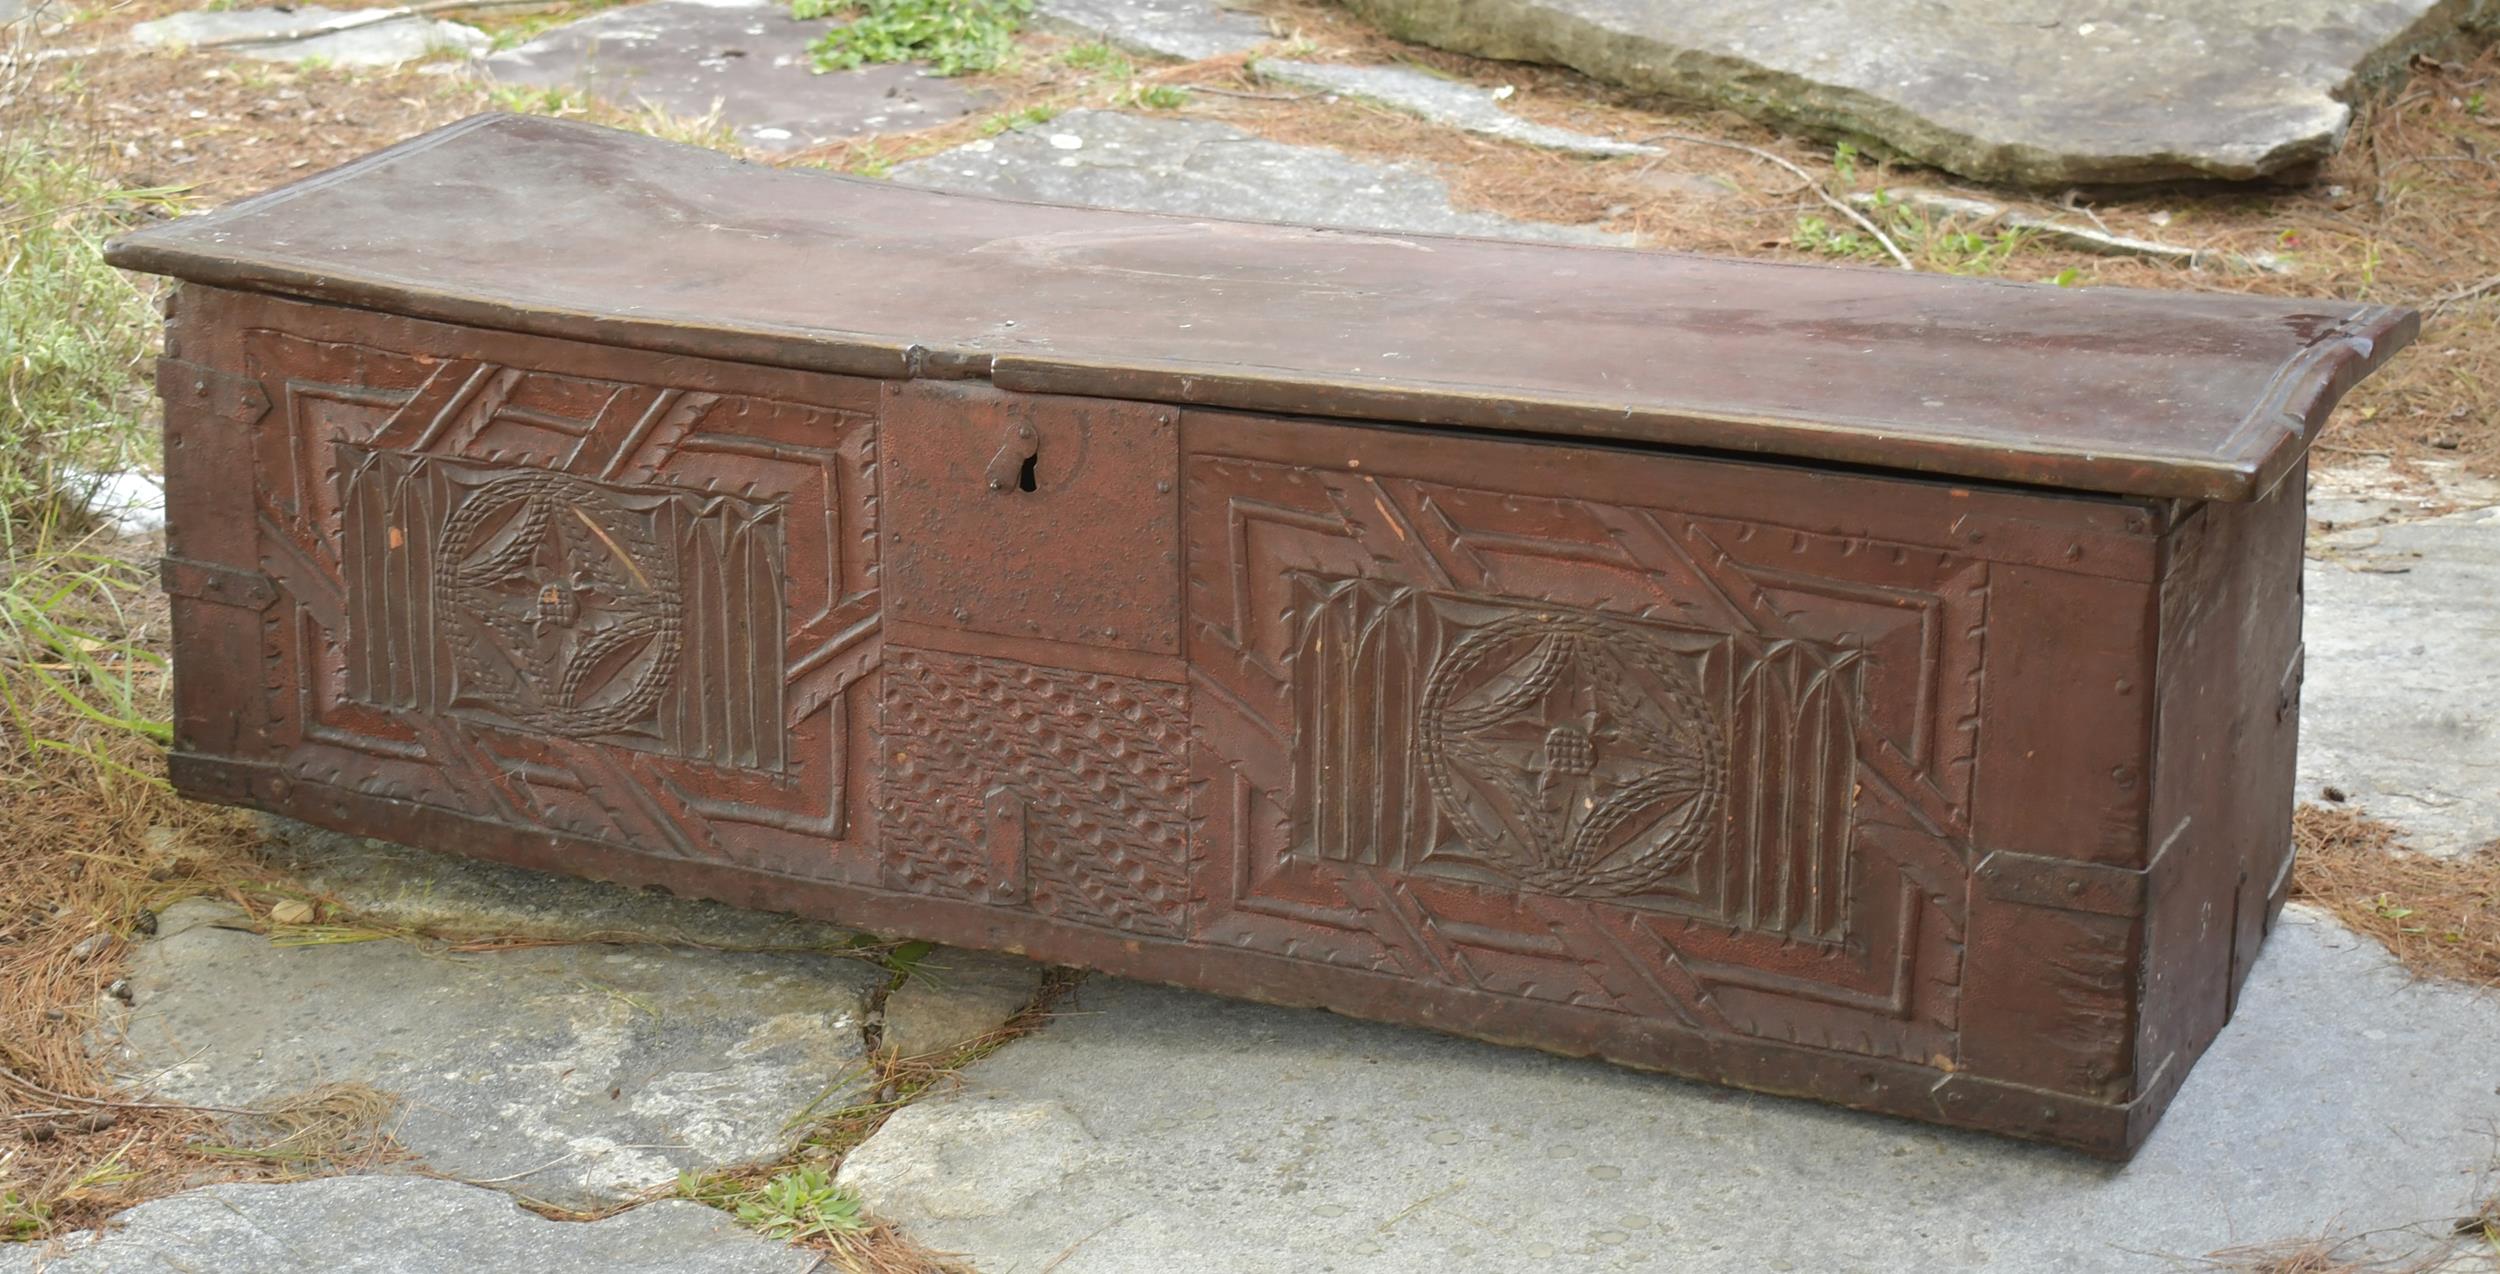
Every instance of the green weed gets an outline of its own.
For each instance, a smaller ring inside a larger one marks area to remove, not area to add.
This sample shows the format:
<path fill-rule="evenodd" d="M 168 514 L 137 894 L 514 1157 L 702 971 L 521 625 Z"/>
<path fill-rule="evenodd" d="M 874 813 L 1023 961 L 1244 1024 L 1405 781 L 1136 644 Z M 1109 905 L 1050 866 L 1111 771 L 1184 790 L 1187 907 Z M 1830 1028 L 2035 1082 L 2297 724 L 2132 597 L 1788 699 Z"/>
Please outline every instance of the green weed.
<path fill-rule="evenodd" d="M 1133 83 L 1118 100 L 1119 104 L 1151 110 L 1176 110 L 1187 103 L 1189 96 L 1185 90 L 1170 85 Z"/>
<path fill-rule="evenodd" d="M 1115 47 L 1106 43 L 1089 43 L 1072 46 L 1061 53 L 1059 60 L 1067 67 L 1081 71 L 1099 73 L 1118 79 L 1129 79 L 1134 73 L 1134 62 Z"/>
<path fill-rule="evenodd" d="M 938 74 L 949 76 L 993 70 L 1005 61 L 1013 49 L 1012 38 L 1032 9 L 1031 0 L 863 0 L 846 5 L 833 0 L 792 0 L 792 16 L 805 19 L 848 13 L 850 20 L 829 30 L 809 46 L 815 68 L 820 72 L 853 69 L 867 64 L 920 60 L 931 62 Z"/>
<path fill-rule="evenodd" d="M 13 726 L 30 752 L 69 751 L 103 768 L 122 768 L 93 743 L 70 743 L 42 737 L 34 723 L 62 707 L 91 724 L 170 743 L 170 724 L 154 717 L 146 706 L 164 669 L 163 657 L 120 636 L 134 626 L 124 617 L 125 604 L 147 585 L 147 572 L 138 564 L 81 548 L 60 548 L 47 535 L 29 536 L 28 553 L 0 566 L 0 716 Z"/>
<path fill-rule="evenodd" d="M 1949 220 L 1937 221 L 1880 193 L 1865 208 L 1866 218 L 1884 231 L 1919 268 L 1957 274 L 1990 274 L 2000 272 L 2011 257 L 2034 237 L 2028 232 L 2014 229 L 1968 229 Z M 1791 241 L 1794 246 L 1820 255 L 1870 261 L 1888 260 L 1890 255 L 1875 237 L 1853 222 L 1833 220 L 1810 214 L 1799 217 Z"/>
<path fill-rule="evenodd" d="M 981 121 L 979 132 L 984 137 L 993 137 L 1017 128 L 1045 123 L 1056 117 L 1059 112 L 1056 108 L 1038 105 L 1011 112 L 1004 112 L 990 116 Z"/>
<path fill-rule="evenodd" d="M 20 556 L 18 539 L 31 525 L 57 514 L 65 470 L 74 466 L 102 470 L 147 465 L 156 455 L 144 377 L 157 321 L 146 295 L 125 275 L 103 263 L 101 246 L 108 236 L 172 205 L 181 188 L 122 189 L 96 175 L 51 137 L 32 134 L 0 141 L 0 409 L 0 550 Z"/>
<path fill-rule="evenodd" d="M 581 90 L 565 86 L 551 86 L 540 88 L 513 86 L 499 86 L 490 91 L 490 100 L 497 109 L 514 113 L 554 116 L 579 115 L 588 109 L 588 96 Z"/>
<path fill-rule="evenodd" d="M 848 170 L 855 175 L 881 180 L 889 176 L 897 160 L 872 142 L 862 145 L 857 150 Z"/>
<path fill-rule="evenodd" d="M 30 1240 L 41 1234 L 51 1215 L 51 1209 L 40 1200 L 30 1198 L 17 1191 L 0 1191 L 0 1243 Z"/>
<path fill-rule="evenodd" d="M 742 1223 L 770 1237 L 789 1242 L 836 1239 L 861 1234 L 870 1227 L 859 1196 L 851 1189 L 834 1183 L 830 1170 L 818 1165 L 799 1165 L 787 1169 L 752 1187 L 729 1177 L 682 1175 L 678 1184 L 681 1197 L 734 1213 Z"/>
<path fill-rule="evenodd" d="M 149 583 L 144 566 L 102 549 L 84 532 L 74 473 L 153 467 L 158 453 L 144 377 L 158 322 L 146 294 L 102 260 L 103 239 L 173 202 L 177 188 L 125 189 L 101 179 L 56 137 L 32 131 L 0 143 L 0 736 L 21 738 L 26 755 L 67 752 L 110 774 L 126 771 L 89 732 L 70 740 L 45 737 L 34 724 L 61 721 L 63 711 L 89 725 L 163 741 L 171 734 L 154 707 L 164 660 L 126 637 L 136 625 L 127 612 Z"/>
<path fill-rule="evenodd" d="M 1794 246 L 1823 255 L 1854 258 L 1873 258 L 1885 255 L 1881 246 L 1873 238 L 1854 228 L 1837 227 L 1823 216 L 1808 214 L 1799 216 L 1791 241 Z"/>

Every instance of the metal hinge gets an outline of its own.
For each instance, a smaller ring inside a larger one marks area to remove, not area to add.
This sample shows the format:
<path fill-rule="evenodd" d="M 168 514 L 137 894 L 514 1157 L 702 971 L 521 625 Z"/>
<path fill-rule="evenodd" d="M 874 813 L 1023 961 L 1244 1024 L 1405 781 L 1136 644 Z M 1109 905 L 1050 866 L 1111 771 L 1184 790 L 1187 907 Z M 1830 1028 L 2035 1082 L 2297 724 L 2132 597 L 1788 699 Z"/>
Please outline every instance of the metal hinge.
<path fill-rule="evenodd" d="M 166 407 L 169 426 L 177 426 L 176 409 L 205 413 L 218 423 L 243 429 L 258 423 L 270 408 L 269 397 L 258 379 L 170 357 L 159 357 L 156 368 L 157 389 Z"/>
<path fill-rule="evenodd" d="M 277 600 L 278 592 L 274 582 L 264 574 L 215 563 L 166 555 L 160 562 L 160 574 L 164 590 L 169 596 L 257 611 L 265 610 Z"/>
<path fill-rule="evenodd" d="M 2000 851 L 1989 853 L 1973 872 L 1985 897 L 2032 906 L 2125 917 L 2141 916 L 2146 908 L 2146 870 Z"/>

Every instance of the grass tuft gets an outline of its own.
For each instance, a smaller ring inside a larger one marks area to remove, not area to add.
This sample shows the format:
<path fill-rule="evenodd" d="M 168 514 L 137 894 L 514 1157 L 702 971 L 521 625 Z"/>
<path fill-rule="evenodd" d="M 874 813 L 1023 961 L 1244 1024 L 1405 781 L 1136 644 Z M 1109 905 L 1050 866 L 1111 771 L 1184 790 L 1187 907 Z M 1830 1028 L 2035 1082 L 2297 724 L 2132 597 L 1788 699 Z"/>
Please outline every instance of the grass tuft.
<path fill-rule="evenodd" d="M 875 63 L 927 61 L 939 75 L 953 76 L 991 71 L 1008 61 L 1014 50 L 1013 37 L 1032 10 L 1031 0 L 862 0 L 848 5 L 832 0 L 792 0 L 792 16 L 802 19 L 848 14 L 848 21 L 833 27 L 809 46 L 815 69 L 822 72 L 848 70 Z"/>
<path fill-rule="evenodd" d="M 150 464 L 156 455 L 143 376 L 154 345 L 156 322 L 147 296 L 129 277 L 103 263 L 100 245 L 111 234 L 171 209 L 181 187 L 122 188 L 102 177 L 51 129 L 0 138 L 0 550 L 15 559 L 36 549 L 22 538 L 64 520 L 75 522 L 78 510 L 61 508 L 71 469 L 108 470 Z"/>

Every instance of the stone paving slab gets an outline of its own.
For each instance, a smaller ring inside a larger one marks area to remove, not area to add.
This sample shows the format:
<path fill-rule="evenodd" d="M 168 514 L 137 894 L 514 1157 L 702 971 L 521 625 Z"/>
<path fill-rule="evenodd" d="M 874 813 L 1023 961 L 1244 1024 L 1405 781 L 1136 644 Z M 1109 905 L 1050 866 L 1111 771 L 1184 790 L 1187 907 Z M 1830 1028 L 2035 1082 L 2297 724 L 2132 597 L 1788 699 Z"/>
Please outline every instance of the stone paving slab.
<path fill-rule="evenodd" d="M 2301 799 L 2315 801 L 2331 786 L 2366 813 L 2399 826 L 2416 849 L 2455 854 L 2500 841 L 2500 506 L 2429 519 L 2352 527 L 2313 537 L 2305 575 L 2305 655 L 2298 790 Z"/>
<path fill-rule="evenodd" d="M 841 1176 L 917 1241 L 962 1253 L 987 1274 L 1340 1270 L 2007 1271 L 2025 1274 L 2177 1268 L 2233 1244 L 2415 1225 L 2378 1236 L 2389 1248 L 2445 1242 L 2452 1222 L 2488 1191 L 2500 1110 L 2500 996 L 2412 980 L 2377 946 L 2298 906 L 2286 912 L 2227 1029 L 2134 1162 L 2122 1169 L 2063 1151 L 1335 1017 L 1095 978 L 1049 1027 L 970 1068 L 962 1091 L 904 1109 L 846 1161 Z"/>
<path fill-rule="evenodd" d="M 656 0 L 609 10 L 548 30 L 529 43 L 480 59 L 483 72 L 501 83 L 537 87 L 564 86 L 624 105 L 646 104 L 670 116 L 699 119 L 715 111 L 742 143 L 762 152 L 789 152 L 858 134 L 908 131 L 946 122 L 982 108 L 987 98 L 918 64 L 884 64 L 818 75 L 810 64 L 808 45 L 832 24 L 792 19 L 786 5 L 749 0 Z"/>
<path fill-rule="evenodd" d="M 939 1057 L 999 1030 L 1012 1017 L 1034 1001 L 1040 990 L 1044 965 L 1003 954 L 936 948 L 916 960 L 906 978 L 889 993 L 879 1017 L 881 1046 L 901 1058 Z"/>
<path fill-rule="evenodd" d="M 49 1243 L 0 1246 L 0 1274 L 314 1274 L 501 1274 L 804 1274 L 821 1266 L 816 1256 L 738 1228 L 728 1214 L 683 1200 L 652 1203 L 594 1223 L 557 1222 L 523 1210 L 510 1197 L 492 1190 L 422 1177 L 351 1176 L 284 1184 L 219 1184 L 155 1200 L 117 1214 L 108 1228 Z"/>
<path fill-rule="evenodd" d="M 1660 153 L 1656 147 L 1532 122 L 1501 108 L 1498 92 L 1408 66 L 1328 64 L 1263 58 L 1254 65 L 1260 77 L 1340 95 L 1370 99 L 1470 133 L 1571 153 L 1605 157 Z"/>
<path fill-rule="evenodd" d="M 1256 13 L 1227 7 L 1216 0 L 1038 0 L 1033 23 L 1038 28 L 1102 41 L 1128 52 L 1189 62 L 1248 51 L 1272 40 L 1267 21 Z"/>
<path fill-rule="evenodd" d="M 2043 0 L 1837 0 L 1801 8 L 1789 0 L 1349 0 L 1350 6 L 1402 38 L 1487 57 L 1561 64 L 1638 89 L 1723 106 L 1776 125 L 1871 139 L 1909 157 L 1975 178 L 2058 189 L 2069 185 L 2208 177 L 2245 179 L 2292 170 L 2333 153 L 2351 122 L 2355 82 L 2464 27 L 2500 27 L 2500 5 L 2490 0 L 2391 0 L 2359 7 L 2340 0 L 2186 0 L 2159 6 L 2080 6 Z"/>
<path fill-rule="evenodd" d="M 2470 473 L 2458 462 L 2415 459 L 2401 475 L 2383 458 L 2349 460 L 2330 466 L 2317 466 L 2313 456 L 2307 508 L 2312 536 L 2401 521 L 2419 521 L 2461 509 L 2500 505 L 2500 481 Z"/>
<path fill-rule="evenodd" d="M 1157 212 L 1407 232 L 1440 233 L 1590 243 L 1628 243 L 1629 239 L 1590 227 L 1531 222 L 1453 208 L 1446 182 L 1424 167 L 1362 161 L 1330 149 L 1273 142 L 1215 121 L 1078 109 L 1049 120 L 894 167 L 892 179 L 905 184 L 1013 198 Z"/>
<path fill-rule="evenodd" d="M 271 835 L 257 851 L 262 860 L 291 874 L 310 891 L 336 898 L 364 922 L 456 936 L 528 937 L 567 942 L 654 942 L 739 951 L 840 950 L 860 938 L 851 930 L 790 915 L 752 910 L 604 882 L 556 875 L 330 831 L 284 818 L 266 818 Z"/>
<path fill-rule="evenodd" d="M 845 1084 L 864 1081 L 862 1027 L 871 994 L 887 975 L 874 963 L 816 955 L 728 953 L 650 946 L 553 946 L 470 954 L 434 952 L 392 939 L 288 948 L 233 926 L 244 918 L 229 904 L 193 898 L 165 910 L 157 937 L 137 949 L 129 976 L 135 1004 L 104 1032 L 104 1053 L 124 1082 L 172 1100 L 246 1106 L 334 1081 L 362 1081 L 404 1099 L 394 1125 L 399 1141 L 437 1171 L 570 1207 L 595 1207 L 674 1180 L 678 1173 L 774 1158 L 792 1145 L 801 1113 L 845 1104 Z"/>
<path fill-rule="evenodd" d="M 392 66 L 445 52 L 472 54 L 490 48 L 493 39 L 479 29 L 455 22 L 412 17 L 366 25 L 302 40 L 268 44 L 247 44 L 216 50 L 222 54 L 265 61 L 292 62 L 319 59 L 340 67 Z M 340 11 L 309 5 L 290 9 L 265 8 L 183 12 L 133 26 L 130 37 L 141 45 L 194 47 L 210 40 L 241 36 L 272 35 L 334 23 L 345 23 L 390 12 L 381 8 Z"/>

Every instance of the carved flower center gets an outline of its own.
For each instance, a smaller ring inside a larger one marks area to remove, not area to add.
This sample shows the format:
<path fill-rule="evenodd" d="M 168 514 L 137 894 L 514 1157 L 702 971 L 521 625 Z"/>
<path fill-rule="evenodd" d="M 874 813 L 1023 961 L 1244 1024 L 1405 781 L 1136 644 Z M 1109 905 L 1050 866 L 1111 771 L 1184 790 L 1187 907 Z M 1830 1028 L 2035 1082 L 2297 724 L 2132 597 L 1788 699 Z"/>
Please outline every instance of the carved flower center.
<path fill-rule="evenodd" d="M 1587 775 L 1595 766 L 1595 749 L 1589 734 L 1577 724 L 1567 723 L 1553 726 L 1545 736 L 1546 767 L 1550 772 L 1572 776 Z"/>
<path fill-rule="evenodd" d="M 569 628 L 577 622 L 580 612 L 579 603 L 575 591 L 563 582 L 550 582 L 542 585 L 538 593 L 535 615 L 538 624 Z"/>

